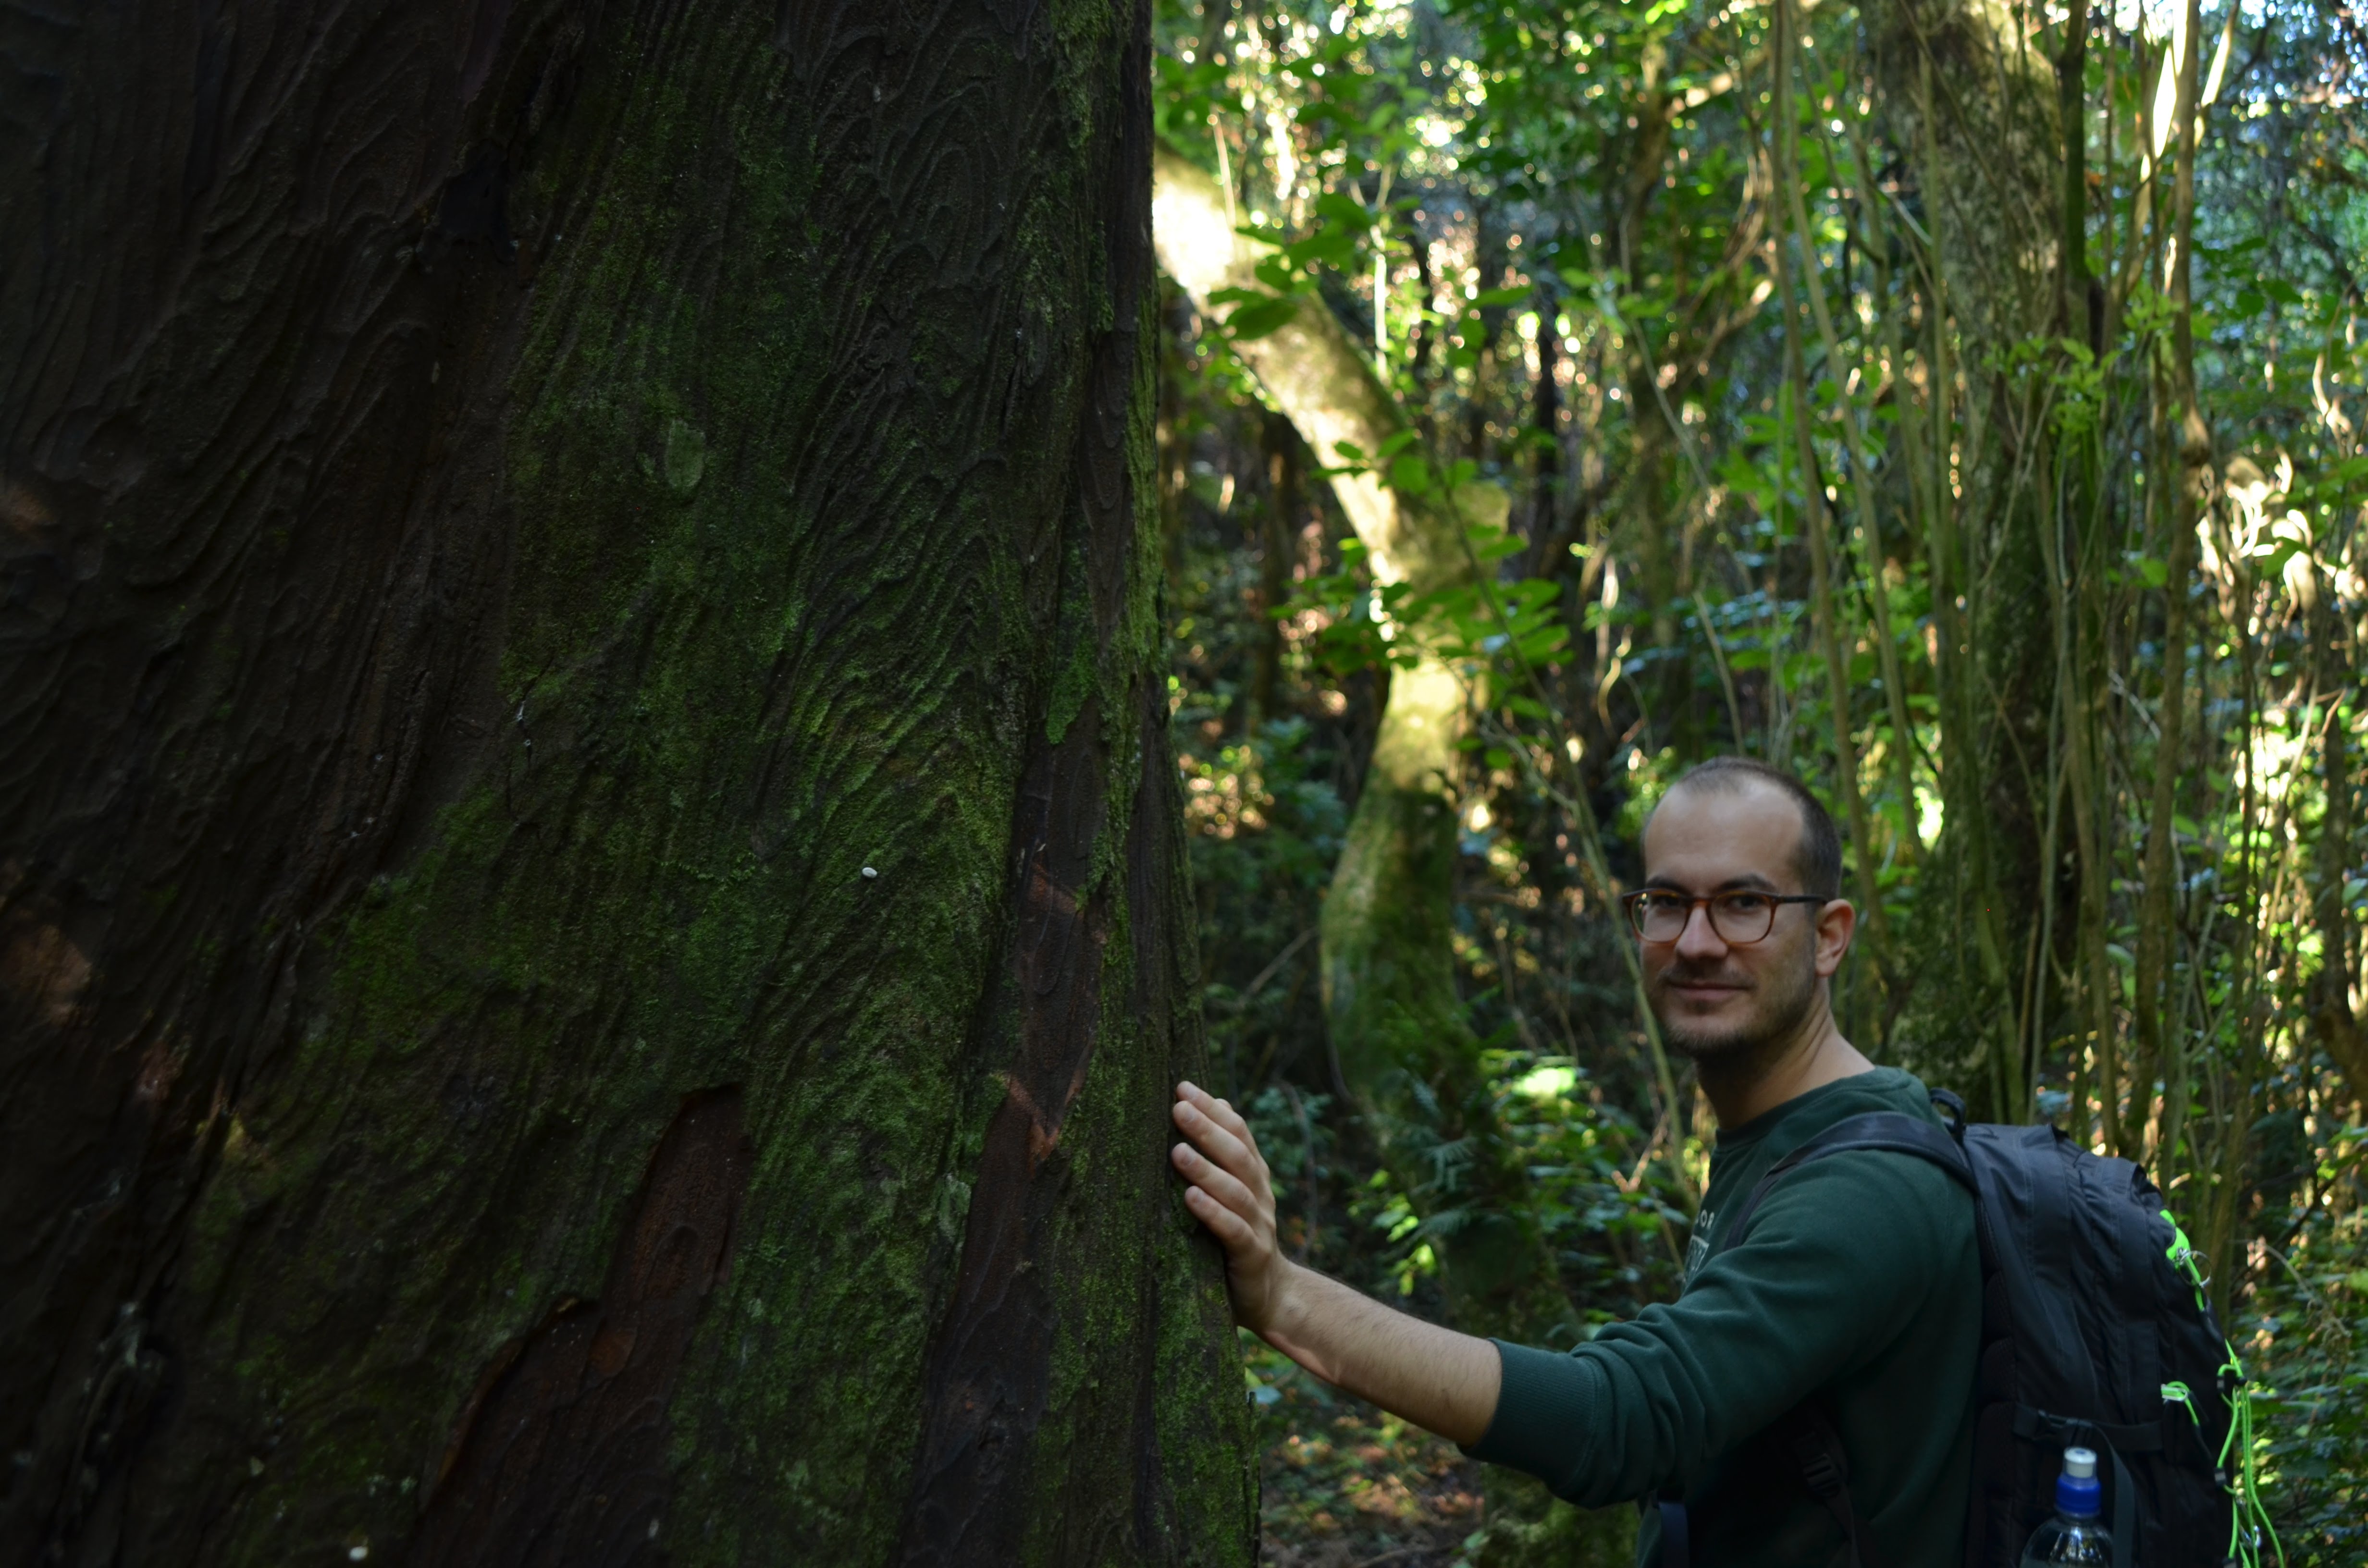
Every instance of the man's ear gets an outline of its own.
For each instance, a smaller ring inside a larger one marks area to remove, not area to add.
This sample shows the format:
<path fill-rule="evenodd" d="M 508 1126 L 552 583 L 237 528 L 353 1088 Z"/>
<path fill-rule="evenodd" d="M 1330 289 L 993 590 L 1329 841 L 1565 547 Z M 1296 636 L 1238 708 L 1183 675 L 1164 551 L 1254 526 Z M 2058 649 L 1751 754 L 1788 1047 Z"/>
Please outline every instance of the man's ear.
<path fill-rule="evenodd" d="M 1827 902 L 1816 915 L 1816 972 L 1821 978 L 1829 978 L 1837 972 L 1853 939 L 1857 919 L 1856 907 L 1847 900 L 1839 898 Z"/>

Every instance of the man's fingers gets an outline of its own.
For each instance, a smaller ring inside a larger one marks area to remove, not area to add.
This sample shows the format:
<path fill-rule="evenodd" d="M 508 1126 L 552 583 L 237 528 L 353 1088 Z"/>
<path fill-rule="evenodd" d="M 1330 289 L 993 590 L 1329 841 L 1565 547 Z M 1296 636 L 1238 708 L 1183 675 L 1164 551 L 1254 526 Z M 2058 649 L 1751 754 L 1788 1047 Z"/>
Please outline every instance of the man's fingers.
<path fill-rule="evenodd" d="M 1174 1110 L 1174 1118 L 1180 1129 L 1211 1158 L 1247 1183 L 1263 1167 L 1256 1149 L 1255 1141 L 1244 1125 L 1238 1133 L 1229 1130 L 1197 1105 L 1180 1099 Z"/>
<path fill-rule="evenodd" d="M 1270 1312 L 1279 1258 L 1269 1176 L 1247 1127 L 1231 1107 L 1187 1082 L 1178 1084 L 1172 1116 L 1188 1141 L 1171 1147 L 1171 1163 L 1186 1181 L 1186 1206 L 1225 1251 L 1228 1290 L 1236 1322 L 1260 1332 Z"/>
<path fill-rule="evenodd" d="M 1245 1119 L 1230 1103 L 1186 1081 L 1178 1085 L 1180 1093 L 1219 1126 L 1254 1146 L 1255 1141 Z"/>
<path fill-rule="evenodd" d="M 1250 1131 L 1250 1124 L 1241 1119 L 1241 1111 L 1192 1085 L 1181 1085 L 1181 1089 L 1190 1089 L 1177 1096 L 1177 1123 L 1200 1130 L 1214 1139 L 1214 1149 L 1209 1149 L 1214 1158 L 1222 1158 L 1237 1147 L 1254 1160 L 1258 1157 L 1258 1134 Z"/>
<path fill-rule="evenodd" d="M 1188 1206 L 1205 1227 L 1230 1251 L 1247 1245 L 1254 1240 L 1255 1231 L 1244 1219 L 1198 1186 L 1187 1187 L 1186 1199 Z"/>
<path fill-rule="evenodd" d="M 1248 1184 L 1189 1145 L 1178 1144 L 1172 1153 L 1175 1163 L 1187 1178 L 1233 1210 L 1247 1219 L 1258 1218 L 1260 1207 Z"/>

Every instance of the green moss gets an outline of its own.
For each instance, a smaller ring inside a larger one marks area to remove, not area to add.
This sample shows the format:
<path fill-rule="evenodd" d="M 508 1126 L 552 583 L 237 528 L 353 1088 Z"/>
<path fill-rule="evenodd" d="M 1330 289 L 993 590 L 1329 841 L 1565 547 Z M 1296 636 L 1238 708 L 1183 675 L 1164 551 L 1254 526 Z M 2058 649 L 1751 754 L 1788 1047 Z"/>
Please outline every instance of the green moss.
<path fill-rule="evenodd" d="M 647 1158 L 687 1093 L 742 1084 L 754 1156 L 731 1277 L 707 1301 L 668 1426 L 674 1495 L 664 1539 L 672 1561 L 883 1560 L 903 1524 L 926 1353 L 959 1253 L 994 1083 L 973 1035 L 1003 941 L 1014 794 L 1039 708 L 1055 738 L 1097 703 L 1110 801 L 1087 895 L 1125 903 L 1127 829 L 1143 767 L 1136 714 L 1158 657 L 1146 353 L 1137 368 L 1128 459 L 1138 523 L 1116 627 L 1097 630 L 1082 552 L 1045 549 L 1079 526 L 1074 467 L 1103 238 L 1089 179 L 1117 90 L 1110 12 L 1059 7 L 1061 133 L 1025 143 L 1003 316 L 1042 339 L 1011 368 L 1005 327 L 897 271 L 944 210 L 871 203 L 867 164 L 821 158 L 794 63 L 772 49 L 770 9 L 686 12 L 663 41 L 617 37 L 586 52 L 578 98 L 522 171 L 516 222 L 552 231 L 510 382 L 506 508 L 515 522 L 513 582 L 494 677 L 504 723 L 418 851 L 312 942 L 311 1021 L 282 1080 L 241 1110 L 237 1146 L 201 1197 L 189 1268 L 222 1304 L 192 1364 L 233 1369 L 219 1400 L 289 1434 L 228 1525 L 224 1561 L 274 1562 L 352 1535 L 403 1540 L 484 1369 L 565 1298 L 597 1296 Z M 1195 1526 L 1212 1495 L 1234 1510 L 1248 1471 L 1221 1295 L 1160 1163 L 1167 1084 L 1193 1039 L 1128 1013 L 1133 949 L 1124 913 L 1104 954 L 1102 1039 L 1063 1145 L 1076 1195 L 1058 1221 L 1054 1388 L 1034 1472 L 1042 1485 L 1123 1498 L 1134 1481 L 1124 1444 L 1144 1354 L 1156 1358 L 1173 1561 L 1247 1561 L 1247 1538 L 1209 1545 Z M 882 390 L 869 366 L 884 332 L 946 372 Z M 981 385 L 1017 400 L 979 415 Z M 1038 1560 L 1073 1560 L 1049 1534 Z"/>

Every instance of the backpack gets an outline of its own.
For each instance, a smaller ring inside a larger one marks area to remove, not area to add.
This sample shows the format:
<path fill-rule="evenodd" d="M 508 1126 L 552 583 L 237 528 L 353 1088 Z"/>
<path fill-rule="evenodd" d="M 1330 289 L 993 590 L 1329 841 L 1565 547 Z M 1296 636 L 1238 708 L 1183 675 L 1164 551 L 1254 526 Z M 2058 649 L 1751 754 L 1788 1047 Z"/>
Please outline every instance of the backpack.
<path fill-rule="evenodd" d="M 2262 1540 L 2278 1547 L 2257 1490 L 2245 1376 L 2207 1301 L 2196 1255 L 2146 1174 L 2129 1160 L 2094 1155 L 2052 1126 L 1966 1125 L 1962 1100 L 1946 1091 L 1932 1092 L 1949 1127 L 1893 1112 L 1846 1118 L 1771 1167 L 1723 1227 L 1718 1252 L 1740 1240 L 1767 1192 L 1798 1165 L 1847 1151 L 1884 1151 L 1923 1159 L 1941 1168 L 1975 1196 L 1984 1305 L 1964 1568 L 2017 1568 L 2026 1540 L 2055 1513 L 2054 1488 L 2066 1446 L 2085 1445 L 2098 1451 L 2115 1568 L 2259 1568 Z M 1854 1568 L 1881 1568 L 1848 1494 L 1848 1460 L 1826 1414 L 1807 1400 L 1776 1422 L 1763 1451 L 1786 1457 L 1808 1492 L 1833 1515 L 1851 1544 Z M 1663 1501 L 1663 1568 L 1690 1568 L 1684 1508 Z"/>

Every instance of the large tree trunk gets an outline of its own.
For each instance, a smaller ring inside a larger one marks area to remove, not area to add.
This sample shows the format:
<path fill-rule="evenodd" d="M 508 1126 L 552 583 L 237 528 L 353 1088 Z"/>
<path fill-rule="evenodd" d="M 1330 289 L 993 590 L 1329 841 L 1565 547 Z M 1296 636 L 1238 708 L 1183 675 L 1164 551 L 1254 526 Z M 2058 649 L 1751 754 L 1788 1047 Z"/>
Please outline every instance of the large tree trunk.
<path fill-rule="evenodd" d="M 1952 687 L 1940 693 L 1950 740 L 1942 834 L 1921 880 L 1930 888 L 1903 935 L 1903 973 L 1913 984 L 1891 1043 L 1927 1078 L 1964 1089 L 1981 1116 L 2021 1120 L 2028 1107 L 2005 1085 L 2021 1078 L 2018 1010 L 2028 1006 L 2031 976 L 2052 960 L 2037 949 L 2049 835 L 2047 765 L 2052 711 L 2064 726 L 2087 723 L 2088 712 L 2055 708 L 2059 665 L 2045 517 L 2033 498 L 2053 459 L 2019 409 L 2001 361 L 2017 344 L 2055 332 L 2063 298 L 2063 144 L 2054 67 L 2025 13 L 1997 0 L 1887 0 L 1862 7 L 1895 144 L 1915 170 L 1942 323 L 1936 346 L 1945 351 L 1953 324 L 1964 386 L 1932 390 L 1964 416 L 1935 430 L 1932 545 L 1966 608 L 1935 620 L 1965 642 L 1948 652 Z M 2075 835 L 2067 826 L 2054 840 L 2060 851 Z"/>
<path fill-rule="evenodd" d="M 1418 649 L 1415 664 L 1394 673 L 1372 754 L 1324 904 L 1320 926 L 1326 1021 L 1347 1083 L 1375 1126 L 1392 1172 L 1428 1213 L 1459 1210 L 1457 1226 L 1437 1243 L 1459 1319 L 1471 1327 L 1541 1326 L 1567 1309 L 1551 1287 L 1552 1267 L 1531 1220 L 1524 1172 L 1496 1135 L 1474 1037 L 1460 1008 L 1452 941 L 1457 830 L 1454 797 L 1466 727 L 1466 693 L 1455 672 L 1432 652 Z M 1371 454 L 1407 426 L 1401 409 L 1335 317 L 1317 301 L 1303 300 L 1294 317 L 1274 333 L 1234 347 L 1322 463 L 1342 464 L 1342 441 Z M 1462 533 L 1475 525 L 1503 526 L 1508 499 L 1498 485 L 1469 483 L 1447 502 L 1402 495 L 1370 472 L 1334 473 L 1330 483 L 1380 582 L 1407 584 L 1417 595 L 1471 580 L 1474 558 Z M 1155 150 L 1156 230 L 1161 263 L 1206 315 L 1219 289 L 1257 289 L 1258 250 L 1234 230 L 1218 184 L 1170 145 Z M 1428 1150 L 1438 1138 L 1469 1138 L 1480 1153 L 1444 1187 Z"/>
<path fill-rule="evenodd" d="M 1167 1086 L 1201 1051 L 1155 592 L 1147 10 L 1136 0 L 936 6 L 362 3 L 0 10 L 0 1560 L 11 1562 L 1248 1562 L 1255 1500 L 1237 1362 L 1214 1259 L 1166 1172 Z"/>

